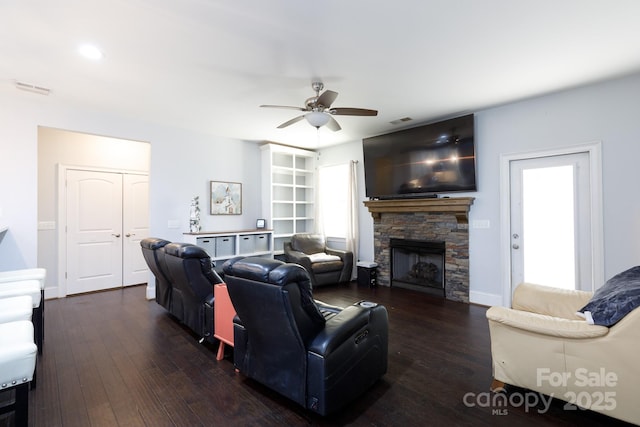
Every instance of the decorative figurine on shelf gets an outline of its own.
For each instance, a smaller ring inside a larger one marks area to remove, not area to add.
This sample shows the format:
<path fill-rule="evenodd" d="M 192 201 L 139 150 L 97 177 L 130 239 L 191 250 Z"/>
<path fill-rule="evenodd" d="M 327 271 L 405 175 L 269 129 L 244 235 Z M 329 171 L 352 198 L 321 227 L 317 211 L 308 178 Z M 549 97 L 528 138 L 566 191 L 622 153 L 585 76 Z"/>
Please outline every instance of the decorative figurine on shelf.
<path fill-rule="evenodd" d="M 191 201 L 190 210 L 190 232 L 195 233 L 199 232 L 201 228 L 200 225 L 200 215 L 199 200 L 199 196 L 195 196 Z"/>

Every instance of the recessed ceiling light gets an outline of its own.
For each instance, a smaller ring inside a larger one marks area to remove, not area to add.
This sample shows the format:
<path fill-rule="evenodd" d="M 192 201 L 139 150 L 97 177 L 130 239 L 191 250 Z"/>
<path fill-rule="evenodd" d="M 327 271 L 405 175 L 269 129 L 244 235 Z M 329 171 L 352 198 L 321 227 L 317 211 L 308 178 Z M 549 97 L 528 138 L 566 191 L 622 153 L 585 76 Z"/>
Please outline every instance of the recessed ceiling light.
<path fill-rule="evenodd" d="M 103 52 L 99 48 L 94 45 L 88 44 L 83 44 L 78 48 L 78 52 L 84 57 L 88 59 L 95 60 L 101 60 L 104 56 Z"/>

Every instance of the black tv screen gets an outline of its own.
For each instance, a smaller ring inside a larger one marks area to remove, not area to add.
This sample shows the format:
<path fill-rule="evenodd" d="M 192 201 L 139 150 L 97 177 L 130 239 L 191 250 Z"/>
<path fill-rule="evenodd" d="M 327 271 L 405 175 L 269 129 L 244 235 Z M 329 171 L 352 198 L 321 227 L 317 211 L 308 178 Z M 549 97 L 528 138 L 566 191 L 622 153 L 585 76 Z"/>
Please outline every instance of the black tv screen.
<path fill-rule="evenodd" d="M 384 199 L 414 197 L 426 197 L 445 192 L 476 191 L 475 153 L 474 136 L 474 114 L 453 119 L 383 135 L 363 139 L 366 192 L 367 197 Z"/>

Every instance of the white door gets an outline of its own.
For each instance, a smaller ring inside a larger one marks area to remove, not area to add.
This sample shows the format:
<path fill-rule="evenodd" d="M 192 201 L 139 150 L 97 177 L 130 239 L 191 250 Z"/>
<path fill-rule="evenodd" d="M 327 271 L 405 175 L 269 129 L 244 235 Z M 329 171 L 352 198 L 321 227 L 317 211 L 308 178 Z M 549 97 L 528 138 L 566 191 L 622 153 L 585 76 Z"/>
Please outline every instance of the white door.
<path fill-rule="evenodd" d="M 519 283 L 526 282 L 569 289 L 593 290 L 592 257 L 592 225 L 591 210 L 590 165 L 589 152 L 576 153 L 510 161 L 510 193 L 511 287 L 512 291 Z"/>
<path fill-rule="evenodd" d="M 67 188 L 66 208 L 67 240 L 66 274 L 67 295 L 94 291 L 144 283 L 148 281 L 148 270 L 140 248 L 140 240 L 148 236 L 148 176 L 95 171 L 73 170 L 69 169 L 66 174 Z"/>
<path fill-rule="evenodd" d="M 67 183 L 66 211 L 67 239 L 66 273 L 67 295 L 117 287 L 122 286 L 122 256 L 123 252 L 122 237 L 122 174 L 76 170 L 68 170 L 66 175 Z"/>
<path fill-rule="evenodd" d="M 141 250 L 140 241 L 149 236 L 148 211 L 148 176 L 142 175 L 124 174 L 123 179 L 123 266 L 123 285 L 126 286 L 147 283 L 149 271 Z"/>

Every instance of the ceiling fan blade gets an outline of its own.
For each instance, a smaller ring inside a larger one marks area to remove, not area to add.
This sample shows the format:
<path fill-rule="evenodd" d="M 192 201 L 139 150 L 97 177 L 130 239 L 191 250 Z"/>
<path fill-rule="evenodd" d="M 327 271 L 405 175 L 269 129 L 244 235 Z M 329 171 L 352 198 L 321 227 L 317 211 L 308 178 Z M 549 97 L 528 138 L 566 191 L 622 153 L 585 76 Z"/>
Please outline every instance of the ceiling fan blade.
<path fill-rule="evenodd" d="M 278 126 L 277 128 L 280 129 L 284 128 L 304 119 L 304 115 L 303 115 L 296 117 Z"/>
<path fill-rule="evenodd" d="M 338 95 L 338 93 L 330 90 L 326 90 L 319 96 L 316 102 L 316 105 L 321 105 L 327 108 L 330 107 L 333 102 L 334 102 Z"/>
<path fill-rule="evenodd" d="M 341 130 L 341 126 L 338 123 L 333 117 L 329 116 L 329 120 L 326 125 L 326 127 L 335 132 L 335 131 L 339 131 Z"/>
<path fill-rule="evenodd" d="M 307 110 L 301 107 L 290 106 L 274 105 L 260 105 L 260 107 L 266 108 L 270 108 L 289 109 L 293 109 L 299 111 L 307 111 Z"/>
<path fill-rule="evenodd" d="M 377 110 L 364 109 L 358 108 L 332 108 L 329 113 L 336 115 L 341 115 L 362 116 L 377 116 L 378 112 Z"/>

